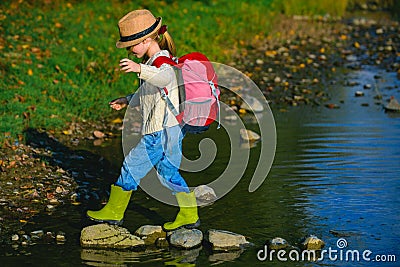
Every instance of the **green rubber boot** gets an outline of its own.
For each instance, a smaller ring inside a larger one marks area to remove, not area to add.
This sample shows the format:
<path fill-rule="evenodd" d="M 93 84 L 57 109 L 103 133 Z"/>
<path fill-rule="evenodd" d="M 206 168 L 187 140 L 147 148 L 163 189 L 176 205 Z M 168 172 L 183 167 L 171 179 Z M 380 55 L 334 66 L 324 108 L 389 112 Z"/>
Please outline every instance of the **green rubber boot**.
<path fill-rule="evenodd" d="M 200 225 L 200 222 L 197 210 L 197 205 L 196 198 L 194 192 L 188 193 L 182 192 L 178 192 L 176 196 L 180 210 L 176 217 L 175 222 L 168 222 L 163 225 L 164 231 L 172 231 L 184 227 L 189 229 L 197 227 Z"/>
<path fill-rule="evenodd" d="M 97 222 L 113 224 L 122 225 L 123 221 L 124 214 L 129 202 L 132 192 L 133 191 L 124 191 L 120 186 L 111 185 L 111 191 L 109 199 L 106 205 L 102 209 L 98 211 L 94 211 L 88 210 L 87 215 L 90 219 Z"/>

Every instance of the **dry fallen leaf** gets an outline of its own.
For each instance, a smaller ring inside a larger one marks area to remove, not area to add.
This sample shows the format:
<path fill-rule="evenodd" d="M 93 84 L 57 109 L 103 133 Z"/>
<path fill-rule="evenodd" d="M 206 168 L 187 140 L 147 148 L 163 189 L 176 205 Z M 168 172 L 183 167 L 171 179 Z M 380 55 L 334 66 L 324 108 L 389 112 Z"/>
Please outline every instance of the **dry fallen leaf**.
<path fill-rule="evenodd" d="M 106 136 L 103 132 L 96 130 L 93 132 L 93 134 L 95 137 L 100 139 L 105 137 Z"/>

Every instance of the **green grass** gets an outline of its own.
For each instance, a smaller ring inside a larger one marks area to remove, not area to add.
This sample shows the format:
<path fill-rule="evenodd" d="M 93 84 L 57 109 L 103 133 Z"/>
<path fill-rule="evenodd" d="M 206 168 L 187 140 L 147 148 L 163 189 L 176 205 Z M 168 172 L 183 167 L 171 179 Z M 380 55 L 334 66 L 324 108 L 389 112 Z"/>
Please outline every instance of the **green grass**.
<path fill-rule="evenodd" d="M 348 4 L 348 0 L 327 0 L 323 1 L 307 0 L 286 0 L 281 2 L 281 8 L 285 14 L 290 15 L 323 15 L 327 14 L 335 16 L 339 16 L 343 15 L 345 11 Z"/>
<path fill-rule="evenodd" d="M 267 36 L 275 15 L 283 9 L 286 14 L 309 11 L 315 13 L 340 12 L 325 3 L 333 1 L 277 0 L 245 1 L 225 0 L 182 1 L 164 0 L 133 1 L 115 0 L 101 1 L 31 0 L 27 1 L 3 0 L 0 4 L 0 133 L 0 144 L 5 136 L 17 137 L 27 127 L 61 130 L 67 127 L 69 122 L 86 120 L 94 121 L 110 117 L 113 111 L 107 106 L 108 100 L 128 94 L 136 89 L 138 81 L 133 74 L 123 75 L 118 69 L 118 61 L 126 55 L 126 50 L 115 48 L 115 43 L 119 37 L 117 22 L 123 15 L 132 10 L 140 8 L 150 9 L 155 15 L 162 17 L 176 43 L 179 55 L 194 51 L 202 51 L 213 61 L 228 63 L 239 48 Z M 334 3 L 347 2 L 344 0 L 338 0 Z M 314 2 L 320 3 L 317 7 Z"/>
<path fill-rule="evenodd" d="M 269 16 L 263 16 L 270 11 L 270 0 L 261 1 L 256 4 L 236 1 L 111 1 L 44 1 L 6 1 L 1 3 L 0 19 L 1 23 L 0 32 L 0 99 L 1 103 L 0 114 L 2 118 L 0 129 L 3 138 L 5 133 L 14 137 L 21 133 L 26 127 L 53 129 L 63 129 L 71 121 L 91 120 L 95 121 L 109 116 L 112 112 L 107 104 L 109 100 L 129 93 L 136 89 L 138 82 L 134 75 L 122 75 L 118 69 L 118 61 L 127 55 L 125 49 L 115 49 L 115 43 L 119 37 L 117 23 L 122 16 L 131 10 L 141 8 L 148 8 L 157 16 L 162 16 L 178 47 L 179 55 L 192 51 L 202 51 L 214 61 L 223 61 L 228 59 L 236 47 L 242 42 L 254 38 L 254 34 L 266 34 L 265 28 L 269 23 Z"/>

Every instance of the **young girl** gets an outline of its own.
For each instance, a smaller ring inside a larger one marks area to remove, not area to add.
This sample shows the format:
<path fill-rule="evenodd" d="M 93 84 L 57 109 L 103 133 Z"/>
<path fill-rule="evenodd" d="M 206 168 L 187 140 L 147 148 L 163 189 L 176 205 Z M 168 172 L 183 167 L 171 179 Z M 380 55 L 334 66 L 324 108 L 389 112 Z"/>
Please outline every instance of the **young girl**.
<path fill-rule="evenodd" d="M 140 106 L 142 117 L 142 137 L 138 145 L 130 151 L 124 160 L 119 178 L 115 184 L 111 186 L 111 192 L 108 203 L 99 211 L 87 211 L 87 216 L 94 221 L 115 224 L 122 224 L 124 213 L 128 205 L 132 191 L 136 190 L 142 178 L 154 167 L 162 184 L 171 190 L 177 199 L 180 209 L 174 222 L 168 222 L 163 225 L 164 230 L 169 231 L 182 227 L 190 228 L 197 227 L 200 223 L 198 215 L 196 199 L 194 193 L 190 191 L 185 181 L 179 172 L 179 168 L 181 160 L 181 148 L 183 135 L 176 119 L 167 107 L 165 102 L 161 97 L 160 88 L 166 88 L 171 102 L 177 107 L 179 103 L 176 74 L 169 64 L 164 64 L 157 68 L 151 65 L 158 56 L 167 56 L 175 54 L 175 46 L 173 40 L 166 30 L 166 26 L 162 26 L 162 17 L 156 18 L 147 10 L 135 10 L 122 17 L 118 24 L 121 39 L 116 43 L 116 48 L 125 48 L 137 57 L 143 59 L 141 65 L 127 58 L 120 60 L 121 71 L 137 73 L 138 77 L 143 81 L 141 86 L 135 94 L 113 100 L 109 104 L 114 110 L 119 110 L 127 106 Z"/>

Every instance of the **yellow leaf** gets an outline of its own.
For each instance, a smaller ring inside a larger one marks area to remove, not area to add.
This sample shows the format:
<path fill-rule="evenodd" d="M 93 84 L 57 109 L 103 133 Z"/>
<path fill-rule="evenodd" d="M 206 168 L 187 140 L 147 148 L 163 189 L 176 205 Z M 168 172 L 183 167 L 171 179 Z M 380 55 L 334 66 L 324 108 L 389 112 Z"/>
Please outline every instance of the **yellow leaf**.
<path fill-rule="evenodd" d="M 70 130 L 64 130 L 62 131 L 64 135 L 71 135 L 72 133 L 72 131 Z"/>
<path fill-rule="evenodd" d="M 72 52 L 77 52 L 78 50 L 74 47 L 72 47 L 71 51 L 72 49 Z"/>
<path fill-rule="evenodd" d="M 32 69 L 29 69 L 28 71 L 28 75 L 31 76 L 33 75 L 33 73 Z"/>
<path fill-rule="evenodd" d="M 360 44 L 357 42 L 355 42 L 354 45 L 355 48 L 360 48 Z"/>
<path fill-rule="evenodd" d="M 89 46 L 87 48 L 88 51 L 94 51 L 94 48 Z"/>
<path fill-rule="evenodd" d="M 52 102 L 57 103 L 61 102 L 54 97 L 55 96 L 50 95 L 49 98 Z"/>
<path fill-rule="evenodd" d="M 301 68 L 305 68 L 305 64 L 303 63 L 302 63 L 298 66 Z"/>
<path fill-rule="evenodd" d="M 118 118 L 117 118 L 113 120 L 112 123 L 117 124 L 122 123 L 122 119 Z"/>
<path fill-rule="evenodd" d="M 272 50 L 267 50 L 265 53 L 266 56 L 271 57 L 276 57 L 274 56 L 278 53 L 276 51 Z"/>
<path fill-rule="evenodd" d="M 343 35 L 340 36 L 340 39 L 343 40 L 347 40 L 347 36 L 343 34 Z"/>
<path fill-rule="evenodd" d="M 325 48 L 323 46 L 320 50 L 320 53 L 325 53 Z"/>

